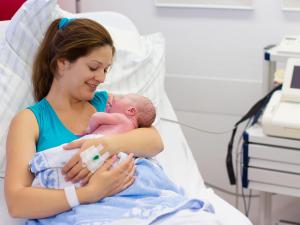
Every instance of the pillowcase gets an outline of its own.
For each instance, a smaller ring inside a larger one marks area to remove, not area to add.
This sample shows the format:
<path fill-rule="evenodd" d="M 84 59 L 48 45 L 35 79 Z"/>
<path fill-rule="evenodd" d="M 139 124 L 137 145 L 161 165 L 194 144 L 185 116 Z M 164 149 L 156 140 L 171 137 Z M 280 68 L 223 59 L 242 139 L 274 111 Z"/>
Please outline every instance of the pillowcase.
<path fill-rule="evenodd" d="M 143 45 L 142 44 L 143 49 L 138 54 L 131 52 L 117 50 L 111 70 L 107 76 L 105 82 L 100 85 L 100 90 L 108 90 L 113 93 L 120 94 L 125 94 L 131 92 L 140 94 L 150 98 L 153 102 L 157 110 L 159 110 L 159 103 L 164 90 L 164 76 L 165 72 L 164 67 L 164 42 L 161 34 L 158 33 L 141 37 Z"/>
<path fill-rule="evenodd" d="M 19 111 L 34 102 L 33 100 L 31 82 L 31 70 L 34 57 L 45 32 L 50 23 L 55 19 L 61 17 L 82 17 L 94 19 L 105 26 L 111 34 L 116 46 L 116 53 L 112 68 L 107 77 L 105 84 L 100 85 L 100 89 L 104 89 L 110 92 L 123 94 L 131 92 L 135 92 L 149 97 L 154 103 L 159 113 L 159 106 L 160 98 L 164 91 L 164 77 L 165 73 L 164 64 L 164 40 L 162 35 L 158 33 L 144 36 L 140 36 L 132 22 L 127 18 L 119 14 L 108 12 L 73 14 L 61 10 L 57 5 L 55 0 L 45 0 L 41 1 L 33 0 L 28 0 L 18 11 L 11 21 L 7 28 L 4 40 L 0 45 L 0 96 L 2 96 L 0 103 L 0 176 L 4 178 L 5 168 L 5 147 L 7 132 L 10 122 L 14 115 Z M 127 28 L 116 27 L 116 25 L 125 23 Z M 128 25 L 130 25 L 132 29 L 128 30 Z"/>
<path fill-rule="evenodd" d="M 56 16 L 57 11 L 49 9 L 55 8 L 56 2 L 48 0 L 40 1 L 29 0 L 21 7 L 12 19 L 7 27 L 5 35 L 0 47 L 0 94 L 1 98 L 0 105 L 0 127 L 1 131 L 0 136 L 0 176 L 4 177 L 5 164 L 6 142 L 7 133 L 10 122 L 13 117 L 20 109 L 24 108 L 28 105 L 33 103 L 33 98 L 31 92 L 31 68 L 34 55 L 44 31 L 49 24 Z M 50 10 L 41 10 L 46 8 Z"/>

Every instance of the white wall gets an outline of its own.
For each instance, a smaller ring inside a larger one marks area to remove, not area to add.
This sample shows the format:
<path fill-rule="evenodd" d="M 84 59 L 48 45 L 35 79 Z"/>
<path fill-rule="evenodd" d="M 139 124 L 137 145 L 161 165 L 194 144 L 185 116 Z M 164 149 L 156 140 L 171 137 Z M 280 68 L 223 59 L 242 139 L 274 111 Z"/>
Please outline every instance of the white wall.
<path fill-rule="evenodd" d="M 262 51 L 263 47 L 269 44 L 278 42 L 284 33 L 298 33 L 298 24 L 300 21 L 300 13 L 285 13 L 281 11 L 281 0 L 253 0 L 255 10 L 251 11 L 237 10 L 204 9 L 170 8 L 158 8 L 154 6 L 154 0 L 129 0 L 125 1 L 119 0 L 81 0 L 82 7 L 82 11 L 109 10 L 118 11 L 128 16 L 134 21 L 141 33 L 145 34 L 153 32 L 161 31 L 164 35 L 167 41 L 167 72 L 170 74 L 193 75 L 210 77 L 261 80 Z"/>
<path fill-rule="evenodd" d="M 158 8 L 154 6 L 154 0 L 81 0 L 81 11 L 101 11 L 106 10 L 120 12 L 132 19 L 142 34 L 146 34 L 159 31 L 164 34 L 166 41 L 166 66 L 167 76 L 166 87 L 180 120 L 198 127 L 215 131 L 228 130 L 240 117 L 262 94 L 263 48 L 270 44 L 278 43 L 284 34 L 295 34 L 300 33 L 300 12 L 282 12 L 281 7 L 281 0 L 253 0 L 254 10 L 246 10 L 179 8 Z M 225 160 L 226 148 L 230 133 L 215 135 L 200 133 L 184 128 L 185 133 L 196 158 L 202 174 L 206 181 L 227 189 L 234 192 L 234 187 L 229 186 L 225 169 Z M 288 198 L 283 196 L 275 196 L 274 201 L 273 214 L 280 218 L 292 218 L 300 221 L 299 215 L 289 208 L 299 207 L 299 199 Z M 251 209 L 251 218 L 257 224 L 258 204 L 254 198 Z M 74 11 L 74 1 L 60 0 L 64 8 Z M 234 197 L 223 193 L 217 193 L 230 202 L 234 204 Z"/>
<path fill-rule="evenodd" d="M 76 3 L 75 5 L 76 0 L 57 0 L 58 3 L 61 8 L 70 12 L 74 12 L 72 13 L 76 12 Z"/>

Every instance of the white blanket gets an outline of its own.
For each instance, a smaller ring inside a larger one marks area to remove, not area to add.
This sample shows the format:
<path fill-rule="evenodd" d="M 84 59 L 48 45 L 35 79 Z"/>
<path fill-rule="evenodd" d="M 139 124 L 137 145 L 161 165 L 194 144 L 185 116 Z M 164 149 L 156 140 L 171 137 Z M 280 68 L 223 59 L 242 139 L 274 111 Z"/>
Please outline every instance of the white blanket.
<path fill-rule="evenodd" d="M 189 217 L 191 224 L 199 224 L 200 221 L 208 221 L 204 224 L 218 224 L 216 217 L 214 215 L 214 209 L 212 205 L 204 199 L 194 198 L 189 198 L 182 189 L 169 180 L 157 162 L 144 158 L 138 158 L 135 160 L 136 168 L 136 179 L 133 185 L 118 194 L 114 196 L 105 198 L 93 204 L 84 205 L 80 205 L 68 211 L 55 216 L 43 219 L 27 221 L 27 224 L 97 224 L 166 224 L 171 224 L 172 219 L 176 218 L 176 221 L 182 221 Z M 78 150 L 63 150 L 60 146 L 51 149 L 36 153 L 30 164 L 30 169 L 37 176 L 34 180 L 33 185 L 46 188 L 64 188 L 68 183 L 64 181 L 61 170 L 64 165 Z M 177 214 L 182 211 L 184 213 Z"/>

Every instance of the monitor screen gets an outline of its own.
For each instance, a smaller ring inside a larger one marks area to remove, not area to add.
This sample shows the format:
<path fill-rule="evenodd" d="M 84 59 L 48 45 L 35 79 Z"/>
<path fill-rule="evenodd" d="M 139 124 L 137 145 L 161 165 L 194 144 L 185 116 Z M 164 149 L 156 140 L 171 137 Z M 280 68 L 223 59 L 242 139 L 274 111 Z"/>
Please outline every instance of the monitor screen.
<path fill-rule="evenodd" d="M 300 66 L 294 66 L 293 74 L 292 75 L 291 86 L 290 86 L 291 88 L 300 89 Z"/>

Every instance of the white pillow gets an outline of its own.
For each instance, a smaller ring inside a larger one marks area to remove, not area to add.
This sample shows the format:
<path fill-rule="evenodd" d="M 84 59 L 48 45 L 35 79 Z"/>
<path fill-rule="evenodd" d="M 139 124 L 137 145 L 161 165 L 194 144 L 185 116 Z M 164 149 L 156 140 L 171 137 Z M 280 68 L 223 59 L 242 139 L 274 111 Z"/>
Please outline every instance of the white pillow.
<path fill-rule="evenodd" d="M 10 21 L 6 20 L 4 21 L 0 21 L 0 41 L 2 41 L 3 40 L 5 35 L 4 35 L 6 31 L 6 28 L 9 22 Z"/>
<path fill-rule="evenodd" d="M 116 51 L 115 60 L 105 82 L 100 85 L 100 89 L 105 89 L 110 91 L 113 93 L 117 93 L 124 94 L 130 92 L 138 93 L 148 97 L 153 101 L 154 105 L 158 108 L 159 104 L 164 88 L 164 76 L 165 72 L 164 67 L 164 42 L 161 33 L 157 33 L 155 34 L 149 35 L 141 37 L 143 45 L 141 51 L 137 54 L 133 52 L 123 51 Z"/>
<path fill-rule="evenodd" d="M 7 29 L 4 42 L 0 46 L 0 97 L 1 95 L 0 107 L 0 176 L 4 177 L 5 169 L 5 145 L 8 127 L 13 116 L 20 110 L 33 103 L 31 83 L 31 70 L 34 56 L 45 31 L 49 25 L 55 18 L 68 16 L 69 17 L 84 17 L 89 18 L 89 14 L 82 14 L 78 15 L 65 12 L 56 5 L 56 0 L 27 0 L 12 19 Z M 106 24 L 103 24 L 111 33 L 116 45 L 116 55 L 112 69 L 108 74 L 106 83 L 100 88 L 108 90 L 114 93 L 121 93 L 136 92 L 144 95 L 150 98 L 158 108 L 160 97 L 164 90 L 164 40 L 161 34 L 154 34 L 145 36 L 141 36 L 135 31 L 130 31 L 118 28 L 109 24 L 109 20 L 104 20 Z M 91 19 L 97 18 L 96 13 L 91 13 Z M 99 13 L 99 18 L 98 22 L 102 23 L 101 18 L 101 13 Z"/>
<path fill-rule="evenodd" d="M 7 131 L 12 118 L 19 110 L 34 102 L 33 101 L 31 90 L 31 80 L 30 82 L 32 61 L 38 45 L 38 40 L 42 37 L 44 30 L 57 15 L 55 15 L 56 11 L 51 9 L 55 8 L 56 2 L 49 0 L 40 1 L 28 0 L 18 11 L 12 19 L 7 27 L 5 36 L 0 48 L 0 94 L 1 98 L 0 105 L 0 127 L 1 131 L 0 136 L 0 176 L 4 177 L 5 163 L 5 150 Z"/>

